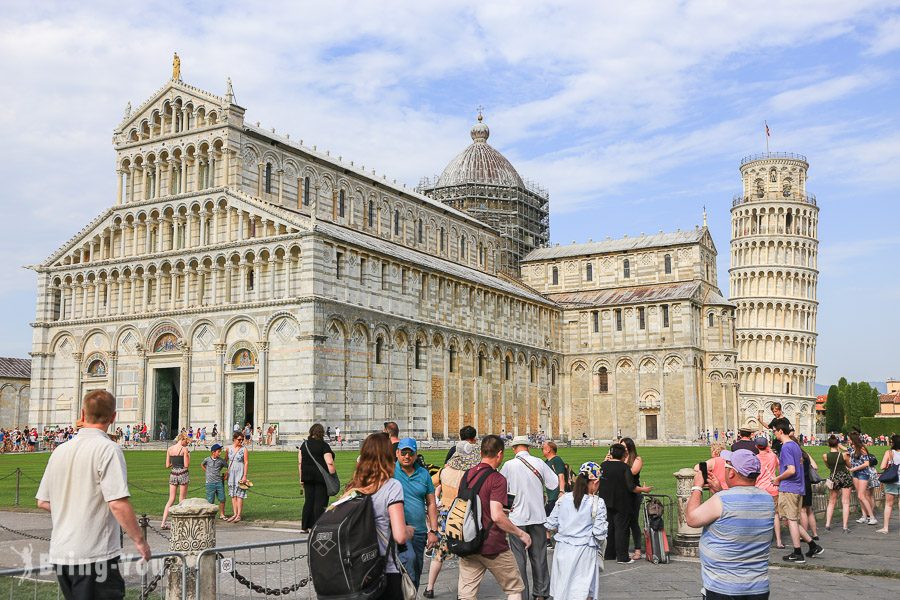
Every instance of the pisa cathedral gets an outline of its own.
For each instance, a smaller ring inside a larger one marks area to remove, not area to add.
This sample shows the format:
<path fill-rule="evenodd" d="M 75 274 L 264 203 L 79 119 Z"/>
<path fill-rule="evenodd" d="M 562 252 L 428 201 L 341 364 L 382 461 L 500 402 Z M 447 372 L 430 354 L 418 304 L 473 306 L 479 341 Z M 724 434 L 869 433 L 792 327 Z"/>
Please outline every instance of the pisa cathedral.
<path fill-rule="evenodd" d="M 716 279 L 717 249 L 705 224 L 692 230 L 549 247 L 549 194 L 521 178 L 509 161 L 487 142 L 490 132 L 480 116 L 471 133 L 472 141 L 437 178 L 410 189 L 361 166 L 247 122 L 229 87 L 223 97 L 187 85 L 177 75 L 115 127 L 117 195 L 113 203 L 38 266 L 29 423 L 41 426 L 73 423 L 85 392 L 103 387 L 117 395 L 119 421 L 166 425 L 170 433 L 186 426 L 278 425 L 282 436 L 299 437 L 316 421 L 339 427 L 354 438 L 377 429 L 389 418 L 419 438 L 449 439 L 466 423 L 483 432 L 545 432 L 554 438 L 632 436 L 642 442 L 686 443 L 707 429 L 734 429 L 782 391 L 787 371 L 774 372 L 766 354 L 745 365 L 738 362 L 738 343 L 756 348 L 777 329 L 783 346 L 785 311 L 815 310 L 811 299 L 773 305 L 772 322 L 758 323 L 785 281 L 783 272 L 762 289 L 767 280 L 758 249 L 787 235 L 795 248 L 800 235 L 759 231 L 759 209 L 778 209 L 778 197 L 744 215 L 756 196 L 735 207 L 733 259 L 746 248 L 748 261 L 732 268 L 732 285 L 748 281 L 737 305 L 724 298 Z M 778 352 L 802 378 L 784 393 L 798 396 L 796 411 L 802 410 L 811 381 L 809 356 Z M 806 341 L 814 339 L 814 320 L 804 324 Z M 752 188 L 756 162 L 744 173 Z M 798 265 L 790 273 L 811 274 Z"/>

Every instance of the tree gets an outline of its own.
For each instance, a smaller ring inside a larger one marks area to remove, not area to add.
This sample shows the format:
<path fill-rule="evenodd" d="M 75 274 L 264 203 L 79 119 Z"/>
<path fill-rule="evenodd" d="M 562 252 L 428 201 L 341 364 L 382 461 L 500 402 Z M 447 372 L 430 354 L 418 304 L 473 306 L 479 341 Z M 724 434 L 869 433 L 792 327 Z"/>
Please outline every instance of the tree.
<path fill-rule="evenodd" d="M 825 406 L 825 427 L 827 432 L 844 432 L 845 416 L 844 406 L 839 394 L 839 389 L 837 385 L 831 385 L 828 391 Z"/>

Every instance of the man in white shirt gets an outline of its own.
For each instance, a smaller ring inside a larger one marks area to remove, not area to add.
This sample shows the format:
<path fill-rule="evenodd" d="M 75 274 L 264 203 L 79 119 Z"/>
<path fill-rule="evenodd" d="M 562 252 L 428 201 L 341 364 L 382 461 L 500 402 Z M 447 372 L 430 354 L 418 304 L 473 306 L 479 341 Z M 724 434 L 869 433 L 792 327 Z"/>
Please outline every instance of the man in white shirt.
<path fill-rule="evenodd" d="M 515 457 L 504 464 L 501 473 L 508 481 L 508 494 L 513 499 L 509 518 L 512 523 L 530 535 L 532 542 L 531 548 L 527 548 L 517 537 L 509 536 L 509 543 L 525 586 L 522 597 L 526 599 L 531 597 L 527 573 L 527 561 L 531 564 L 533 583 L 533 598 L 544 599 L 549 595 L 550 581 L 547 558 L 547 533 L 544 524 L 546 520 L 544 489 L 554 490 L 559 488 L 559 477 L 545 462 L 529 453 L 531 442 L 527 436 L 515 436 L 511 443 Z"/>
<path fill-rule="evenodd" d="M 116 399 L 105 390 L 95 390 L 86 395 L 82 404 L 81 420 L 83 426 L 76 436 L 51 454 L 36 496 L 38 507 L 52 513 L 52 528 L 49 559 L 55 567 L 60 587 L 66 600 L 86 600 L 100 598 L 124 598 L 125 586 L 119 570 L 119 559 L 122 553 L 120 527 L 133 541 L 142 557 L 149 561 L 152 552 L 141 534 L 129 496 L 126 465 L 121 448 L 106 435 L 115 418 Z"/>

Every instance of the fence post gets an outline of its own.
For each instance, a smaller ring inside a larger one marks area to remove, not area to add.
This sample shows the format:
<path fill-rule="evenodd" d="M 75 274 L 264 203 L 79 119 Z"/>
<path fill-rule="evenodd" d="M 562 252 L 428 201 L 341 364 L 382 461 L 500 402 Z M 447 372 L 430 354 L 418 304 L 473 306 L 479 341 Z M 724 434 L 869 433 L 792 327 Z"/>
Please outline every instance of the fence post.
<path fill-rule="evenodd" d="M 14 505 L 19 507 L 20 501 L 20 490 L 21 472 L 21 468 L 16 468 L 16 481 L 15 496 Z"/>
<path fill-rule="evenodd" d="M 196 600 L 216 597 L 216 557 L 214 553 L 202 557 L 202 565 L 199 556 L 202 551 L 216 546 L 216 537 L 215 523 L 218 507 L 200 498 L 189 498 L 170 509 L 171 530 L 170 551 L 183 553 L 185 557 L 183 566 L 187 576 L 182 580 L 181 573 L 169 570 L 166 600 Z M 196 578 L 201 578 L 200 585 L 196 584 Z"/>
<path fill-rule="evenodd" d="M 699 557 L 699 542 L 702 530 L 686 525 L 685 508 L 691 494 L 690 489 L 693 485 L 695 474 L 693 468 L 683 468 L 674 474 L 676 481 L 676 491 L 678 507 L 678 528 L 674 544 L 674 551 L 682 556 Z"/>
<path fill-rule="evenodd" d="M 147 542 L 147 533 L 149 525 L 149 519 L 146 513 L 145 513 L 138 519 L 139 525 L 142 530 L 143 539 Z"/>

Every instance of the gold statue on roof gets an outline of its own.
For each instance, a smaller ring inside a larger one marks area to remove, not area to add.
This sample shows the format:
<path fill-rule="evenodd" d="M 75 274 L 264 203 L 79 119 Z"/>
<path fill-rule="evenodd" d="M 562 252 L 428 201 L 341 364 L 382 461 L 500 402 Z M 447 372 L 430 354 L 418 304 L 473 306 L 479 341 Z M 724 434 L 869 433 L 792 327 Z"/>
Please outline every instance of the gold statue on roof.
<path fill-rule="evenodd" d="M 174 54 L 172 66 L 173 66 L 172 79 L 176 81 L 181 81 L 181 61 L 176 51 Z"/>

